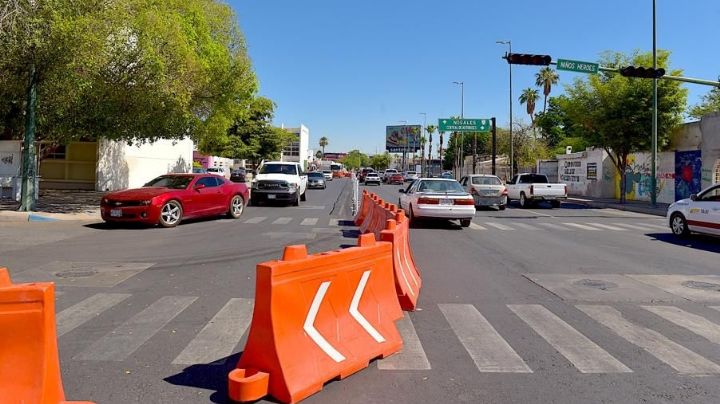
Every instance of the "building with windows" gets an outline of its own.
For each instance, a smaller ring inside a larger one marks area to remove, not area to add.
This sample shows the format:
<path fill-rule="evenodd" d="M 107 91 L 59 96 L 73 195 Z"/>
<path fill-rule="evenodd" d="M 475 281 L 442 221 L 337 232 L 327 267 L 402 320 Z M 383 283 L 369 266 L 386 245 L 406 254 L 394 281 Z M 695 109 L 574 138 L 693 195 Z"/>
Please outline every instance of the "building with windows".
<path fill-rule="evenodd" d="M 281 154 L 281 161 L 298 162 L 307 170 L 308 164 L 309 136 L 309 129 L 305 126 L 301 124 L 298 128 L 282 128 L 287 131 L 296 135 L 296 140 L 294 141 L 284 148 Z"/>

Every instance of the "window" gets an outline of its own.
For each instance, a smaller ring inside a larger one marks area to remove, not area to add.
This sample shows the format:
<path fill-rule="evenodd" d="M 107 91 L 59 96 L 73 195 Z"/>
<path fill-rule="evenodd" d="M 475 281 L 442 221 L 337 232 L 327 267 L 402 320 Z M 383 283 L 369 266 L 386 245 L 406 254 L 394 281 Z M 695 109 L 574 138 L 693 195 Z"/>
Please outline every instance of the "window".
<path fill-rule="evenodd" d="M 473 177 L 472 180 L 472 184 L 477 185 L 502 185 L 502 184 L 499 178 L 495 177 Z"/>
<path fill-rule="evenodd" d="M 64 145 L 58 145 L 54 147 L 49 147 L 49 150 L 47 154 L 47 159 L 52 159 L 65 160 L 66 156 L 66 146 Z"/>
<path fill-rule="evenodd" d="M 298 175 L 297 172 L 296 165 L 292 164 L 267 164 L 262 167 L 259 174 L 279 174 L 294 175 Z"/>
<path fill-rule="evenodd" d="M 527 174 L 529 175 L 524 175 L 520 177 L 520 183 L 524 184 L 543 183 L 548 183 L 547 177 L 545 175 L 533 174 Z"/>
<path fill-rule="evenodd" d="M 196 185 L 203 185 L 206 187 L 216 187 L 218 184 L 217 179 L 214 177 L 204 177 L 199 179 L 196 183 Z"/>
<path fill-rule="evenodd" d="M 462 177 L 460 181 L 462 186 L 467 186 L 468 177 Z M 475 183 L 474 180 L 473 183 Z"/>
<path fill-rule="evenodd" d="M 421 192 L 465 192 L 457 181 L 447 181 L 427 180 L 425 181 L 421 181 L 418 191 Z"/>
<path fill-rule="evenodd" d="M 515 184 L 517 180 L 517 176 L 518 177 L 516 174 L 515 176 L 513 176 L 510 182 L 511 184 Z"/>
<path fill-rule="evenodd" d="M 186 189 L 190 183 L 193 177 L 189 176 L 161 176 L 152 180 L 143 186 L 148 187 L 161 187 L 175 189 Z"/>
<path fill-rule="evenodd" d="M 709 202 L 720 202 L 720 185 L 718 185 L 714 187 L 705 192 L 697 199 L 698 201 Z"/>
<path fill-rule="evenodd" d="M 720 183 L 720 159 L 718 159 L 715 164 L 714 173 L 714 179 L 713 183 L 717 184 Z"/>

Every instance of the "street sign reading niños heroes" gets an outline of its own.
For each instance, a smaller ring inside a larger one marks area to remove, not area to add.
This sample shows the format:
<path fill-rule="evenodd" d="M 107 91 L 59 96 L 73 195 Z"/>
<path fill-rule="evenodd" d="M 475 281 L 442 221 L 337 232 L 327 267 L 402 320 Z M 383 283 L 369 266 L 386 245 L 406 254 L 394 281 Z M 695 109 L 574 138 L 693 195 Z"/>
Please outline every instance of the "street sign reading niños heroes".
<path fill-rule="evenodd" d="M 575 72 L 584 73 L 597 74 L 599 65 L 595 63 L 561 59 L 557 59 L 557 69 L 560 70 L 571 71 Z"/>
<path fill-rule="evenodd" d="M 444 132 L 489 132 L 491 129 L 491 119 L 456 119 L 444 118 L 438 120 L 439 131 Z"/>

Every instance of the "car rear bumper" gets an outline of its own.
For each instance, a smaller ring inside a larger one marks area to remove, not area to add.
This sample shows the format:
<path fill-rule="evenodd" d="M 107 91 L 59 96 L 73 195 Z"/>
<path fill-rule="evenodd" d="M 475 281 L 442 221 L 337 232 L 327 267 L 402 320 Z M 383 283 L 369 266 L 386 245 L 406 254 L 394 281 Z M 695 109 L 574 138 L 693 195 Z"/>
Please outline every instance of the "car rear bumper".
<path fill-rule="evenodd" d="M 476 206 L 501 206 L 507 204 L 507 196 L 474 196 L 474 201 Z"/>
<path fill-rule="evenodd" d="M 370 181 L 367 180 L 363 183 L 366 185 L 372 184 L 381 185 L 381 182 L 376 180 Z"/>
<path fill-rule="evenodd" d="M 567 196 L 565 195 L 560 195 L 556 196 L 550 195 L 545 196 L 537 195 L 532 195 L 528 198 L 530 199 L 538 201 L 546 201 L 563 200 L 567 200 Z"/>
<path fill-rule="evenodd" d="M 413 207 L 413 215 L 416 217 L 425 218 L 448 219 L 469 219 L 474 217 L 475 213 L 475 207 L 471 205 L 435 206 L 437 205 L 418 205 Z"/>

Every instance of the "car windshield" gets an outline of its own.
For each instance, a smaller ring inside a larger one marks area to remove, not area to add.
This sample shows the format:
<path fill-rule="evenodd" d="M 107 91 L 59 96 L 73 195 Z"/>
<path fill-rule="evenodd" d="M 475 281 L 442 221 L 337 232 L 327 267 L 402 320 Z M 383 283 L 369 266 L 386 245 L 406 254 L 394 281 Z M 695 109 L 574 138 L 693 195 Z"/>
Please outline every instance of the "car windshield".
<path fill-rule="evenodd" d="M 152 180 L 144 185 L 144 187 L 161 187 L 175 189 L 186 189 L 192 180 L 192 176 L 161 176 Z"/>
<path fill-rule="evenodd" d="M 308 178 L 320 178 L 320 179 L 324 178 L 324 177 L 323 173 L 313 172 L 312 173 L 308 173 Z"/>
<path fill-rule="evenodd" d="M 330 170 L 323 170 L 323 174 L 332 174 L 332 171 Z"/>
<path fill-rule="evenodd" d="M 464 193 L 463 189 L 457 181 L 428 180 L 425 180 L 420 183 L 418 188 L 418 192 L 453 192 Z"/>
<path fill-rule="evenodd" d="M 265 164 L 260 170 L 260 174 L 280 174 L 293 175 L 297 175 L 296 165 L 290 164 Z"/>
<path fill-rule="evenodd" d="M 502 184 L 499 178 L 495 177 L 472 177 L 472 184 L 477 185 L 502 185 Z"/>
<path fill-rule="evenodd" d="M 378 177 L 378 175 L 374 173 L 371 173 L 366 176 L 370 178 L 377 177 Z"/>

